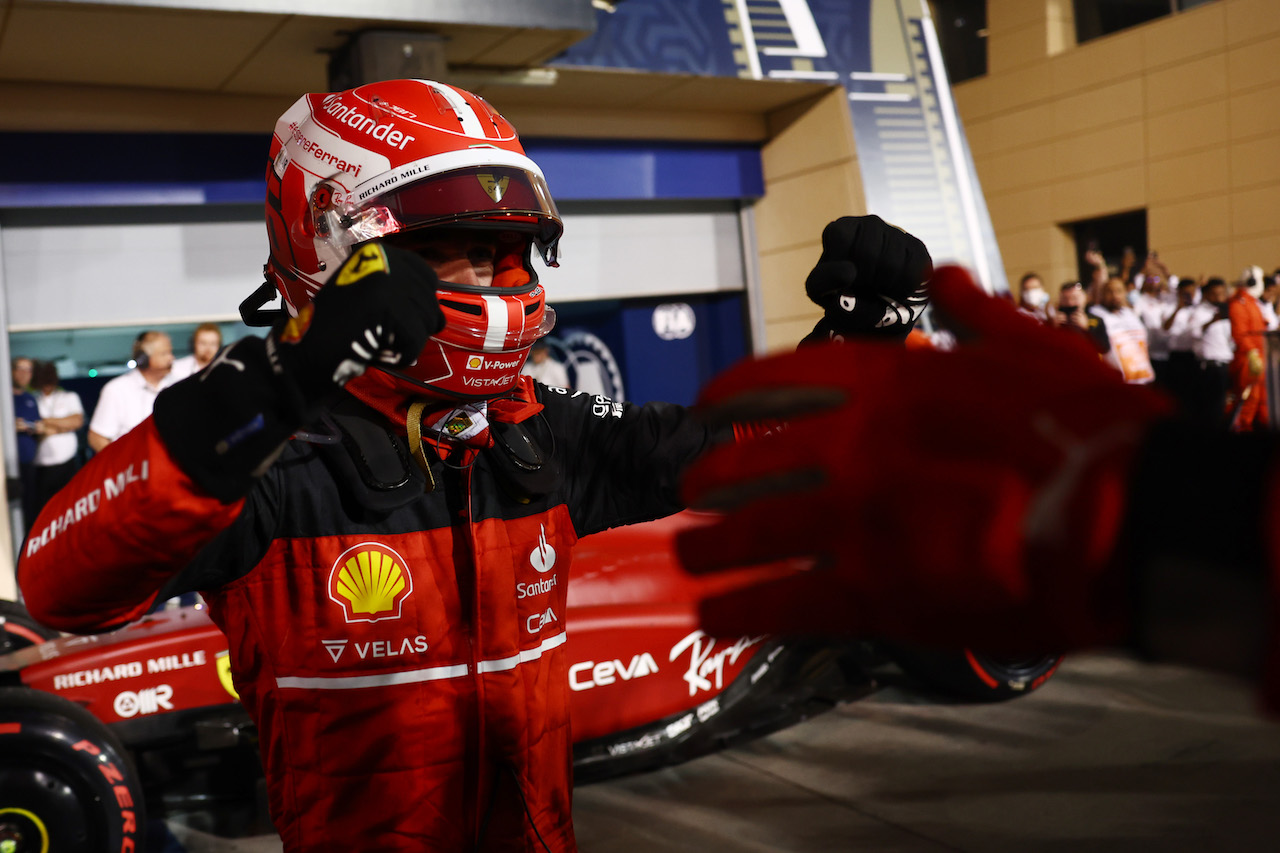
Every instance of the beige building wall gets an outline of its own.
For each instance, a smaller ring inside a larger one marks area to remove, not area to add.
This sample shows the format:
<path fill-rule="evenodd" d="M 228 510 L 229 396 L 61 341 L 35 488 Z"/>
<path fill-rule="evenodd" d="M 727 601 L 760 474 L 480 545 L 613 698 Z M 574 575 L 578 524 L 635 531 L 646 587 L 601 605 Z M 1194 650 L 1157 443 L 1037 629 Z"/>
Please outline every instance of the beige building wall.
<path fill-rule="evenodd" d="M 761 148 L 766 194 L 754 207 L 765 333 L 764 350 L 773 351 L 792 348 L 811 331 L 822 311 L 806 297 L 804 282 L 821 253 L 821 233 L 826 224 L 840 216 L 866 214 L 866 205 L 845 89 L 835 86 L 817 99 L 768 115 L 769 139 Z"/>
<path fill-rule="evenodd" d="M 1039 271 L 1051 286 L 1076 276 L 1076 249 L 1066 223 L 1146 208 L 1149 244 L 1177 275 L 1202 274 L 1235 278 L 1246 264 L 1280 267 L 1280 3 L 1275 0 L 1221 0 L 1076 46 L 1071 0 L 988 0 L 988 75 L 954 86 L 957 106 L 964 124 L 1011 283 L 1028 270 Z"/>

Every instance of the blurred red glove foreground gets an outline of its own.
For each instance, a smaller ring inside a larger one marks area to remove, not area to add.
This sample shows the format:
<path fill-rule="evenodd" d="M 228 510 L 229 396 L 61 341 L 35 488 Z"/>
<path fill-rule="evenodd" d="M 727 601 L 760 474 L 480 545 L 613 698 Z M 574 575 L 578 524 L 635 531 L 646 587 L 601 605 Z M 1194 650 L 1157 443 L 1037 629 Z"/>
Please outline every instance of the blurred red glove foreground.
<path fill-rule="evenodd" d="M 741 584 L 703 607 L 708 632 L 726 636 L 762 624 L 779 633 L 843 633 L 1016 653 L 1128 644 L 1161 656 L 1180 657 L 1238 670 L 1253 668 L 1261 645 L 1241 653 L 1237 636 L 1183 655 L 1167 643 L 1202 635 L 1182 628 L 1186 601 L 1166 601 L 1174 589 L 1196 609 L 1205 582 L 1226 610 L 1204 624 L 1261 622 L 1267 599 L 1266 560 L 1248 548 L 1250 569 L 1227 575 L 1164 559 L 1164 547 L 1201 520 L 1204 492 L 1187 516 L 1163 511 L 1165 441 L 1152 441 L 1156 423 L 1172 414 L 1172 404 L 1156 392 L 1124 384 L 1079 335 L 1042 327 L 976 288 L 965 270 L 940 268 L 930 285 L 935 307 L 960 343 L 950 352 L 868 343 L 819 346 L 738 366 L 712 382 L 699 401 L 713 420 L 786 419 L 786 427 L 767 436 L 719 448 L 701 459 L 687 474 L 684 497 L 694 506 L 725 511 L 719 523 L 684 533 L 676 546 L 693 574 L 789 559 L 766 574 L 743 572 Z M 1191 537 L 1181 553 L 1213 563 L 1213 540 Z M 1199 458 L 1187 452 L 1182 485 L 1198 489 Z M 1259 542 L 1264 502 L 1255 498 L 1247 531 Z M 1226 456 L 1218 451 L 1200 467 L 1214 477 Z M 1145 514 L 1132 506 L 1137 480 L 1149 483 L 1143 494 Z M 1263 495 L 1266 454 L 1253 457 Z M 1238 614 L 1230 602 L 1246 602 Z"/>

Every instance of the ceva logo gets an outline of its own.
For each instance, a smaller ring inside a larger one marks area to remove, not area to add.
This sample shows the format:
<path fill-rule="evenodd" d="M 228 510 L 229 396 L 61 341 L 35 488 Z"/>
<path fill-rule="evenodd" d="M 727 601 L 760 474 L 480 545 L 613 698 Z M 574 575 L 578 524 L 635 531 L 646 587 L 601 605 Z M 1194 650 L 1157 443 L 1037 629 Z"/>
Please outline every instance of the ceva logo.
<path fill-rule="evenodd" d="M 586 661 L 574 664 L 569 669 L 569 682 L 572 690 L 581 691 L 612 684 L 619 680 L 628 681 L 657 673 L 659 669 L 653 657 L 647 652 L 633 656 L 625 666 L 619 659 L 598 662 Z"/>
<path fill-rule="evenodd" d="M 328 585 L 329 599 L 342 606 L 346 622 L 375 622 L 386 619 L 400 619 L 403 602 L 412 592 L 412 578 L 399 554 L 383 544 L 370 542 L 353 546 L 338 557 L 331 570 Z"/>
<path fill-rule="evenodd" d="M 526 630 L 531 634 L 537 634 L 545 627 L 558 621 L 556 614 L 549 606 L 544 612 L 530 615 L 526 621 Z"/>

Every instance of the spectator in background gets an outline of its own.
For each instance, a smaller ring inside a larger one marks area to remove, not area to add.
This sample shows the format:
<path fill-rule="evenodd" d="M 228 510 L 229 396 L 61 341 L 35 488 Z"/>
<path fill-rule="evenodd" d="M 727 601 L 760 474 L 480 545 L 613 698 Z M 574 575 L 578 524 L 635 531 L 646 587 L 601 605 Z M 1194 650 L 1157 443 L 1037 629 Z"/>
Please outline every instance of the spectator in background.
<path fill-rule="evenodd" d="M 1191 321 L 1195 313 L 1197 284 L 1189 278 L 1184 278 L 1177 284 L 1174 307 L 1161 325 L 1167 340 L 1168 354 L 1167 372 L 1164 378 L 1157 370 L 1157 380 L 1179 403 L 1184 412 L 1192 413 L 1199 404 L 1199 360 L 1195 350 L 1195 337 Z"/>
<path fill-rule="evenodd" d="M 1267 331 L 1274 331 L 1280 328 L 1280 317 L 1276 309 L 1277 300 L 1280 296 L 1280 269 L 1265 280 L 1259 306 L 1266 323 Z"/>
<path fill-rule="evenodd" d="M 36 493 L 34 462 L 38 445 L 38 440 L 35 430 L 40 417 L 37 401 L 30 389 L 34 365 L 30 358 L 18 357 L 11 361 L 11 371 L 19 470 L 19 486 L 24 525 L 29 528 L 36 515 L 35 497 Z"/>
<path fill-rule="evenodd" d="M 1157 383 L 1167 388 L 1168 363 L 1170 355 L 1169 342 L 1169 332 L 1165 325 L 1176 309 L 1176 302 L 1169 298 L 1169 281 L 1161 275 L 1148 276 L 1143 273 L 1140 291 L 1133 301 L 1133 308 L 1147 330 L 1148 350 Z"/>
<path fill-rule="evenodd" d="M 1053 309 L 1050 306 L 1050 295 L 1044 286 L 1041 278 L 1035 272 L 1028 272 L 1022 276 L 1020 283 L 1019 311 L 1043 323 L 1051 323 Z"/>
<path fill-rule="evenodd" d="M 213 359 L 222 346 L 222 333 L 219 325 L 211 322 L 199 324 L 192 334 L 190 341 L 190 354 L 177 359 L 173 362 L 171 382 L 176 382 L 205 368 Z"/>
<path fill-rule="evenodd" d="M 1201 301 L 1195 308 L 1189 320 L 1190 332 L 1199 366 L 1197 400 L 1193 414 L 1213 424 L 1221 425 L 1224 419 L 1227 394 L 1230 386 L 1229 366 L 1234 354 L 1227 303 L 1226 285 L 1223 279 L 1214 277 L 1208 280 L 1201 288 Z"/>
<path fill-rule="evenodd" d="M 173 359 L 171 338 L 165 333 L 158 331 L 143 331 L 133 344 L 132 357 L 136 367 L 109 381 L 103 388 L 90 423 L 88 438 L 90 447 L 96 452 L 131 430 L 151 414 L 157 393 L 177 381 L 172 373 Z"/>
<path fill-rule="evenodd" d="M 1265 343 L 1266 321 L 1260 308 L 1264 287 L 1264 273 L 1261 267 L 1252 266 L 1245 269 L 1228 304 L 1231 334 L 1235 350 L 1230 366 L 1231 382 L 1231 406 L 1235 414 L 1231 424 L 1233 429 L 1244 432 L 1267 428 L 1268 422 L 1265 374 Z"/>
<path fill-rule="evenodd" d="M 1157 285 L 1164 285 L 1158 289 L 1167 301 L 1171 301 L 1170 289 L 1176 286 L 1178 279 L 1170 273 L 1168 266 L 1160 259 L 1157 252 L 1153 251 L 1148 253 L 1142 268 L 1134 277 L 1138 287 L 1142 287 L 1148 282 L 1153 282 Z"/>
<path fill-rule="evenodd" d="M 530 376 L 536 381 L 548 386 L 571 389 L 570 381 L 565 366 L 553 357 L 545 341 L 539 341 L 532 346 L 528 360 L 522 368 L 520 373 Z"/>
<path fill-rule="evenodd" d="M 1057 309 L 1052 316 L 1052 325 L 1070 327 L 1082 331 L 1087 331 L 1089 326 L 1086 312 L 1087 296 L 1085 289 L 1080 282 L 1068 282 L 1061 285 Z"/>
<path fill-rule="evenodd" d="M 59 387 L 59 377 L 55 364 L 48 361 L 39 361 L 34 363 L 33 382 L 40 418 L 36 425 L 36 433 L 39 439 L 35 460 L 36 512 L 58 491 L 69 482 L 79 467 L 79 441 L 76 432 L 84 423 L 84 413 L 81 400 L 76 393 Z"/>
<path fill-rule="evenodd" d="M 1091 248 L 1085 252 L 1084 257 L 1085 266 L 1088 272 L 1087 280 L 1084 284 L 1086 289 L 1087 305 L 1098 304 L 1101 300 L 1102 289 L 1110 278 L 1108 267 L 1104 257 L 1099 249 Z"/>
<path fill-rule="evenodd" d="M 1126 382 L 1134 384 L 1146 384 L 1154 381 L 1155 375 L 1149 356 L 1147 331 L 1141 319 L 1128 303 L 1128 294 L 1125 282 L 1118 277 L 1112 277 L 1100 290 L 1099 303 L 1089 308 L 1089 313 L 1101 323 L 1101 332 L 1105 333 L 1104 359 L 1121 373 Z"/>

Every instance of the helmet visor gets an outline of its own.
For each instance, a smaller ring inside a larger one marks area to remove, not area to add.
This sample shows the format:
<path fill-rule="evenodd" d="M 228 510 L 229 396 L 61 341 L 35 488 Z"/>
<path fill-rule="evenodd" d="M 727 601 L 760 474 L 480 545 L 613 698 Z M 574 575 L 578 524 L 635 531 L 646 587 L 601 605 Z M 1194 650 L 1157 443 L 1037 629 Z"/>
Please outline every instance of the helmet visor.
<path fill-rule="evenodd" d="M 531 233 L 547 265 L 556 264 L 556 245 L 563 230 L 558 211 L 542 176 L 517 167 L 487 165 L 460 169 L 437 174 L 374 198 L 358 208 L 341 211 L 329 232 L 350 245 L 399 232 L 456 223 L 491 222 L 502 227 Z"/>

